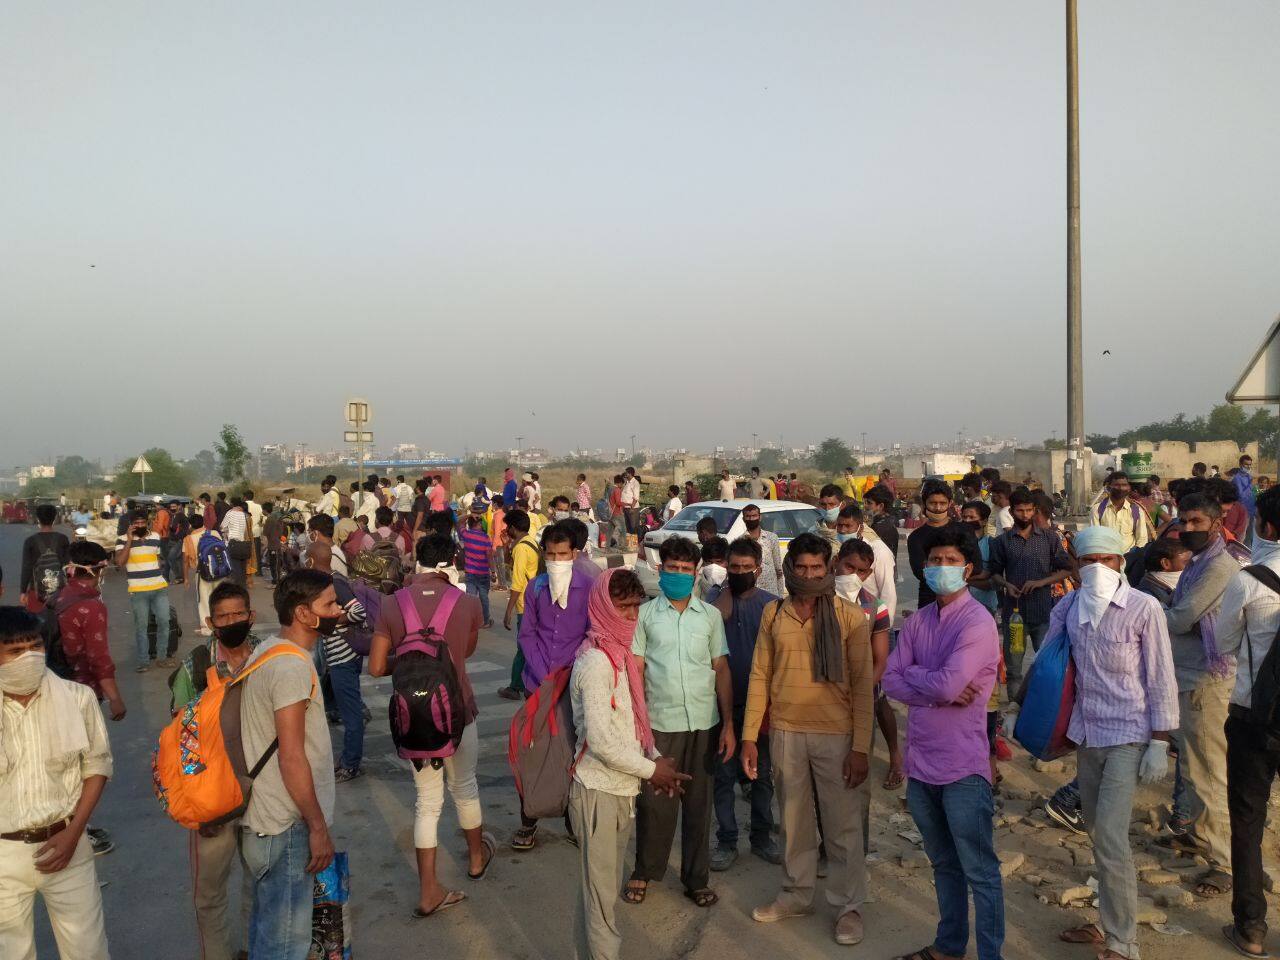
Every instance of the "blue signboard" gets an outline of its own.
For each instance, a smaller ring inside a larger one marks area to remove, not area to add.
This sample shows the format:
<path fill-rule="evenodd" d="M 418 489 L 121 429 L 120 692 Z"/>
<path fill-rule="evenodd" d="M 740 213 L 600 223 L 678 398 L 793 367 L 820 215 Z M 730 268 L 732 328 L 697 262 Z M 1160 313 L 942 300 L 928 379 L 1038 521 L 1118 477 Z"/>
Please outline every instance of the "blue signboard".
<path fill-rule="evenodd" d="M 363 462 L 365 467 L 386 468 L 411 468 L 415 467 L 432 468 L 452 468 L 462 466 L 463 461 L 459 459 L 443 458 L 434 458 L 432 459 L 367 459 Z M 344 461 L 345 466 L 354 467 L 358 466 L 358 460 L 351 458 Z"/>

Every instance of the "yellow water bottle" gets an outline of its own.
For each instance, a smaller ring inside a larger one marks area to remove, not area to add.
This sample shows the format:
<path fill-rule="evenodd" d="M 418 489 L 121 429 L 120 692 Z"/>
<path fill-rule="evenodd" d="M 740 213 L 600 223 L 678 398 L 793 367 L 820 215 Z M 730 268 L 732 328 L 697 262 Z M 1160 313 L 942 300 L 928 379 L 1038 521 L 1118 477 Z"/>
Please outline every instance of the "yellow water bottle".
<path fill-rule="evenodd" d="M 1020 655 L 1025 652 L 1025 626 L 1017 605 L 1015 605 L 1011 613 L 1008 624 L 1009 642 L 1010 653 Z"/>

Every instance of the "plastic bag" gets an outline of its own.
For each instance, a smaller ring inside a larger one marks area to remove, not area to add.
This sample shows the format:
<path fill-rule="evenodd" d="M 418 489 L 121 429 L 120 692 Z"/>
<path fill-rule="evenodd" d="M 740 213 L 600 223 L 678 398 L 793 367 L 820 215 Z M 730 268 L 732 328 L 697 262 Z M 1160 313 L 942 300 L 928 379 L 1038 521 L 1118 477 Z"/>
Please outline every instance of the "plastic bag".
<path fill-rule="evenodd" d="M 313 918 L 312 943 L 307 960 L 348 960 L 352 957 L 351 942 L 352 925 L 349 910 L 350 878 L 347 852 L 337 852 L 334 856 L 332 863 L 313 878 Z"/>

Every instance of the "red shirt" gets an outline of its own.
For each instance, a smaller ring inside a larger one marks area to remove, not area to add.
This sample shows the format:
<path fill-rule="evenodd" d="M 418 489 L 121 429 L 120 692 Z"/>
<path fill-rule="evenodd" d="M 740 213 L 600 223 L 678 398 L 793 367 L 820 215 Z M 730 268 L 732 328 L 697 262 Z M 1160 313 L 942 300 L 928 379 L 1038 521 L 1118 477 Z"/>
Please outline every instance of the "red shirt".
<path fill-rule="evenodd" d="M 109 651 L 107 610 L 95 583 L 81 578 L 68 580 L 67 585 L 57 593 L 55 604 L 63 650 L 72 671 L 72 679 L 91 687 L 100 700 L 103 696 L 100 684 L 103 679 L 115 679 L 115 666 Z"/>

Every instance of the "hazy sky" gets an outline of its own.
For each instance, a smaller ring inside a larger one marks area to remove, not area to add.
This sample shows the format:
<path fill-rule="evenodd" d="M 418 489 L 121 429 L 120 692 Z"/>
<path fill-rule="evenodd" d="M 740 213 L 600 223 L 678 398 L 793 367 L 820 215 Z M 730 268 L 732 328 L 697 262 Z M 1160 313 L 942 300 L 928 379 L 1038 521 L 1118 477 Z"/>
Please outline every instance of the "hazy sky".
<path fill-rule="evenodd" d="M 1065 104 L 1063 3 L 1005 2 L 435 3 L 38 3 L 14 0 L 0 35 L 0 293 L 7 357 L 0 447 L 8 464 L 73 452 L 114 458 L 156 444 L 185 456 L 209 445 L 222 421 L 238 423 L 248 439 L 339 447 L 343 399 L 358 392 L 373 401 L 378 442 L 413 441 L 448 452 L 512 446 L 515 436 L 553 448 L 642 444 L 702 446 L 784 436 L 788 444 L 867 432 L 870 442 L 946 440 L 961 430 L 1039 440 L 1065 427 Z M 1084 301 L 1088 430 L 1106 431 L 1218 402 L 1280 308 L 1280 3 L 1081 2 Z"/>

